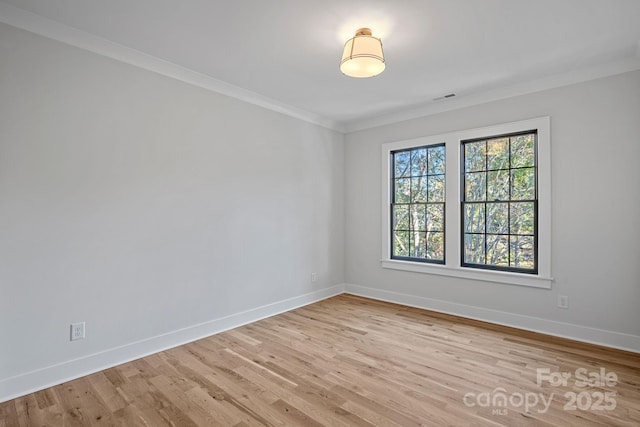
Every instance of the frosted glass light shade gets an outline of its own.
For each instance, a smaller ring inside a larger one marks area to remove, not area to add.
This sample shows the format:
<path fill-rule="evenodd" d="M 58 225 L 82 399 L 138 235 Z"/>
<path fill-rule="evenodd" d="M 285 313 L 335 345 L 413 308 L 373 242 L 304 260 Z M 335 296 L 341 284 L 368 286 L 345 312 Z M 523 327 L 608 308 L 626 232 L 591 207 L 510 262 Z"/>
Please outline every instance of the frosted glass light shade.
<path fill-rule="evenodd" d="M 367 28 L 361 28 L 356 32 L 355 36 L 347 41 L 345 45 L 340 65 L 340 69 L 342 73 L 350 77 L 361 78 L 373 77 L 383 72 L 385 68 L 385 63 L 381 40 L 372 36 L 371 30 Z"/>

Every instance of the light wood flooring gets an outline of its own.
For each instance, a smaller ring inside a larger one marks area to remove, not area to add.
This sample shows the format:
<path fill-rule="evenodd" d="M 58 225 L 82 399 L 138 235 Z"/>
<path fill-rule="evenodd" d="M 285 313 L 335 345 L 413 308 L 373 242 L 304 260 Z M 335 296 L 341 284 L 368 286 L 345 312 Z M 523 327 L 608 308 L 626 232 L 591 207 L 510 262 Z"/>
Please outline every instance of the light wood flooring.
<path fill-rule="evenodd" d="M 0 404 L 0 426 L 284 426 L 513 426 L 536 425 L 545 426 L 640 425 L 640 355 L 522 331 L 348 295 L 342 295 L 295 310 Z M 576 383 L 576 370 L 582 368 L 589 374 L 609 373 L 609 384 L 591 384 L 581 388 Z M 566 386 L 553 386 L 546 380 L 537 386 L 537 368 L 547 368 L 549 374 L 572 374 Z M 571 409 L 572 392 L 576 396 L 575 411 Z M 542 399 L 552 402 L 546 410 Z M 611 374 L 618 376 L 613 385 Z"/>

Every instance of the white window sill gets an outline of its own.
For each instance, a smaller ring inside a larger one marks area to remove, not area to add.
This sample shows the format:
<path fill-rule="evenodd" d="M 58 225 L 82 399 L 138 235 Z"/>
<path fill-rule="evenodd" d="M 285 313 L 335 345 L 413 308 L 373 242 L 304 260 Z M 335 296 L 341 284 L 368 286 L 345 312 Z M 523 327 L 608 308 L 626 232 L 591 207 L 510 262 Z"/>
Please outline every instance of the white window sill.
<path fill-rule="evenodd" d="M 383 268 L 415 272 L 436 275 L 491 282 L 532 287 L 550 289 L 553 281 L 553 277 L 545 277 L 538 275 L 533 275 L 498 271 L 486 270 L 458 267 L 452 267 L 444 265 L 386 259 L 380 260 Z"/>

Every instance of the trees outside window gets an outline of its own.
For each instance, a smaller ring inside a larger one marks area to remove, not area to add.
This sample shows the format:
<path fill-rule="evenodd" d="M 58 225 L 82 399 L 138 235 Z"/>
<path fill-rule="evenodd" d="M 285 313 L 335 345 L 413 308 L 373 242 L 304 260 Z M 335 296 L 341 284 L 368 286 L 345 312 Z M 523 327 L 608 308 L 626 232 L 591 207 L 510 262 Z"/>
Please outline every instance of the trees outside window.
<path fill-rule="evenodd" d="M 445 148 L 443 144 L 439 144 L 392 152 L 392 202 L 391 206 L 392 230 L 392 258 L 397 259 L 406 259 L 424 262 L 444 263 L 445 251 L 445 242 L 444 238 L 445 226 Z"/>
<path fill-rule="evenodd" d="M 463 171 L 462 202 L 462 266 L 528 273 L 535 273 L 537 269 L 536 255 L 537 249 L 537 224 L 536 147 L 537 133 L 533 131 L 524 133 L 505 135 L 488 139 L 462 141 L 462 165 Z"/>

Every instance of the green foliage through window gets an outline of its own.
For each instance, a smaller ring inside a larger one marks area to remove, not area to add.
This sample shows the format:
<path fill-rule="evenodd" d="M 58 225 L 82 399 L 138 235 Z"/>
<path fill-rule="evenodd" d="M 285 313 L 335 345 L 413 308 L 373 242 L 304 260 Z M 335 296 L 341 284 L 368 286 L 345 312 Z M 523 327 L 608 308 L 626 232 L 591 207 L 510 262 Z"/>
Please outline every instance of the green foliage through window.
<path fill-rule="evenodd" d="M 537 133 L 533 131 L 478 140 L 462 141 L 463 188 L 462 193 L 462 266 L 532 273 L 537 273 L 537 188 L 536 184 L 537 164 L 536 158 L 537 142 Z"/>
<path fill-rule="evenodd" d="M 444 263 L 445 179 L 445 146 L 440 144 L 392 152 L 391 219 L 392 233 L 391 258 L 425 262 Z"/>

